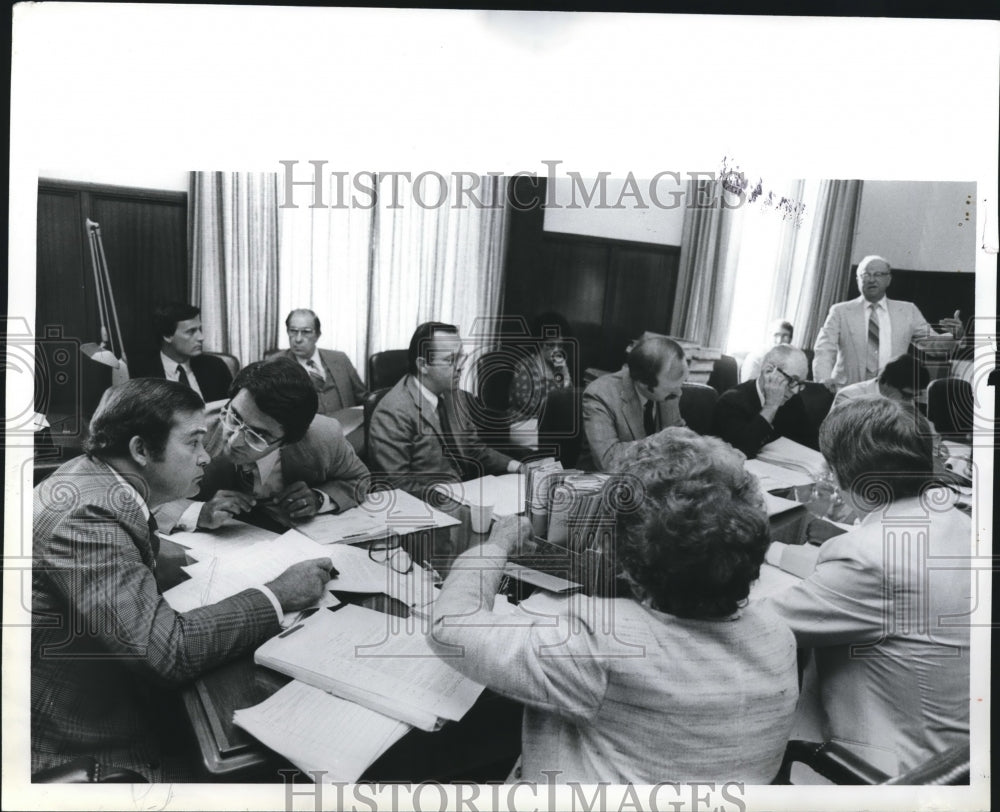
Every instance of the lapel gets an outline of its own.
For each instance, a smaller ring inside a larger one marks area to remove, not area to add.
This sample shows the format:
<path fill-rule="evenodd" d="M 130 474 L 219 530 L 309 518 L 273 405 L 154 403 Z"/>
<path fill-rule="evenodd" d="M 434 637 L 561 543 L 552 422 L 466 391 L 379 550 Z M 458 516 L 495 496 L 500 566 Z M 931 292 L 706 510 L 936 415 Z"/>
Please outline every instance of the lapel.
<path fill-rule="evenodd" d="M 746 390 L 749 402 L 752 412 L 757 413 L 761 411 L 763 405 L 758 394 L 756 379 L 747 382 L 748 385 Z"/>
<path fill-rule="evenodd" d="M 867 354 L 867 343 L 869 311 L 867 307 L 867 300 L 862 296 L 854 301 L 854 308 L 850 317 L 852 322 L 856 325 L 855 329 L 849 330 L 853 338 L 857 355 L 863 367 Z"/>
<path fill-rule="evenodd" d="M 413 402 L 413 406 L 419 422 L 425 424 L 440 440 L 442 436 L 442 429 L 436 412 L 420 391 L 416 378 L 408 374 L 405 380 L 404 388 Z"/>
<path fill-rule="evenodd" d="M 645 435 L 642 405 L 636 391 L 628 369 L 624 368 L 620 380 L 622 407 L 621 412 L 633 439 L 642 439 Z"/>
<path fill-rule="evenodd" d="M 155 570 L 159 544 L 157 539 L 150 539 L 148 520 L 144 517 L 140 506 L 131 496 L 124 498 L 119 497 L 121 490 L 121 484 L 108 465 L 99 461 L 86 460 L 85 468 L 89 467 L 92 471 L 101 474 L 106 486 L 102 482 L 101 489 L 108 499 L 107 507 L 111 509 L 121 525 L 132 539 L 140 554 L 141 559 L 150 569 Z M 128 478 L 123 476 L 130 485 L 135 486 Z"/>

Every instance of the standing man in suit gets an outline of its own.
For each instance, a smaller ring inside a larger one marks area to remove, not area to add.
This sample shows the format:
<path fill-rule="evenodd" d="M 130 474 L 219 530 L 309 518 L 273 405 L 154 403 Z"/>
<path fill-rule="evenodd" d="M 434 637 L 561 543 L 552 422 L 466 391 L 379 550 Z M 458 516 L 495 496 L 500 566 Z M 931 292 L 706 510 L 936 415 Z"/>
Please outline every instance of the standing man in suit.
<path fill-rule="evenodd" d="M 787 344 L 779 344 L 767 352 L 762 361 L 760 372 L 756 379 L 743 382 L 724 393 L 717 402 L 714 414 L 714 434 L 738 449 L 749 459 L 754 458 L 763 445 L 779 437 L 785 437 L 814 449 L 818 448 L 818 426 L 811 426 L 800 395 L 808 372 L 808 360 L 802 351 Z"/>
<path fill-rule="evenodd" d="M 885 258 L 872 255 L 864 258 L 857 267 L 857 280 L 861 296 L 854 300 L 833 305 L 817 337 L 813 364 L 814 378 L 834 392 L 841 386 L 875 378 L 892 358 L 906 353 L 911 342 L 922 339 L 921 346 L 936 349 L 950 349 L 964 334 L 959 311 L 955 311 L 954 317 L 943 319 L 940 324 L 952 334 L 939 334 L 930 327 L 916 306 L 909 302 L 891 301 L 884 295 L 891 282 L 891 267 Z"/>
<path fill-rule="evenodd" d="M 331 415 L 343 409 L 360 405 L 368 393 L 355 368 L 345 353 L 334 350 L 318 349 L 316 345 L 321 334 L 320 319 L 311 309 L 298 309 L 290 312 L 285 321 L 290 347 L 286 352 L 269 355 L 268 360 L 279 354 L 285 354 L 297 361 L 308 373 L 319 397 L 318 413 L 326 415 Z"/>
<path fill-rule="evenodd" d="M 485 445 L 479 437 L 464 402 L 463 393 L 458 387 L 460 366 L 463 359 L 461 339 L 456 326 L 436 322 L 427 322 L 418 326 L 412 336 L 408 352 L 408 373 L 381 400 L 372 414 L 369 433 L 369 454 L 375 468 L 384 474 L 391 485 L 419 496 L 433 483 L 445 481 L 456 482 L 478 478 L 488 474 L 515 472 L 521 469 L 519 462 Z"/>
<path fill-rule="evenodd" d="M 254 363 L 241 370 L 232 384 L 229 401 L 209 425 L 204 445 L 210 456 L 196 501 L 178 500 L 161 506 L 155 515 L 164 531 L 214 529 L 231 517 L 247 512 L 259 502 L 265 502 L 283 524 L 306 520 L 319 513 L 339 512 L 363 502 L 370 484 L 370 473 L 346 440 L 342 428 L 335 419 L 316 414 L 317 395 L 303 367 L 285 356 L 271 361 Z"/>
<path fill-rule="evenodd" d="M 31 674 L 31 768 L 33 773 L 87 755 L 103 766 L 133 769 L 153 781 L 182 779 L 161 743 L 169 734 L 163 724 L 164 687 L 177 686 L 230 659 L 249 652 L 279 631 L 284 611 L 304 608 L 320 596 L 332 563 L 326 558 L 297 564 L 266 585 L 245 590 L 219 603 L 177 614 L 161 597 L 155 578 L 159 543 L 149 512 L 160 504 L 195 493 L 209 457 L 202 444 L 206 429 L 203 401 L 189 387 L 155 379 L 133 379 L 107 391 L 92 420 L 85 454 L 64 464 L 34 490 Z"/>
<path fill-rule="evenodd" d="M 225 397 L 232 380 L 228 367 L 221 359 L 203 354 L 203 335 L 199 308 L 189 304 L 177 302 L 170 302 L 156 307 L 152 315 L 153 325 L 160 342 L 159 356 L 142 360 L 132 372 L 132 377 L 154 377 L 179 382 L 191 388 L 208 403 Z"/>
<path fill-rule="evenodd" d="M 626 365 L 618 372 L 602 376 L 591 383 L 584 392 L 582 406 L 586 445 L 581 454 L 581 460 L 588 460 L 588 448 L 592 467 L 600 471 L 616 469 L 617 461 L 633 443 L 669 427 L 686 425 L 680 414 L 679 403 L 683 383 L 689 373 L 683 347 L 668 337 L 651 335 L 640 339 L 629 352 Z M 590 467 L 581 461 L 580 467 Z"/>

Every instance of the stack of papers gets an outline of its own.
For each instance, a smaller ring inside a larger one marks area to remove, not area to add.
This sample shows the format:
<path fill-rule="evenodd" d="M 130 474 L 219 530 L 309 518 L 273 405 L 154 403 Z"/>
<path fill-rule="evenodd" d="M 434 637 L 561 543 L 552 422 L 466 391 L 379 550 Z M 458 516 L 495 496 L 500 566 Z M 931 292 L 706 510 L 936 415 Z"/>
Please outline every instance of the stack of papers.
<path fill-rule="evenodd" d="M 828 470 L 822 453 L 784 437 L 781 437 L 764 446 L 757 454 L 757 459 L 761 461 L 804 473 L 814 481 L 821 479 Z"/>
<path fill-rule="evenodd" d="M 250 708 L 235 711 L 233 721 L 267 746 L 285 757 L 313 779 L 325 782 L 355 782 L 374 761 L 411 729 L 408 725 L 299 681 L 292 681 L 263 702 Z"/>
<path fill-rule="evenodd" d="M 255 662 L 395 719 L 427 731 L 435 731 L 447 720 L 460 720 L 476 701 L 484 687 L 456 672 L 431 649 L 419 624 L 354 605 L 346 604 L 333 610 L 321 610 L 307 620 L 264 643 L 255 653 Z"/>
<path fill-rule="evenodd" d="M 235 519 L 230 518 L 219 528 L 209 531 L 198 531 L 190 532 L 182 531 L 160 536 L 190 549 L 193 557 L 200 561 L 213 558 L 221 558 L 231 554 L 240 554 L 252 544 L 277 538 L 277 534 L 256 527 Z"/>
<path fill-rule="evenodd" d="M 523 474 L 508 474 L 497 476 L 490 475 L 461 483 L 441 483 L 435 486 L 435 490 L 456 502 L 471 506 L 493 505 L 493 511 L 495 516 L 505 516 L 523 513 L 525 509 L 525 479 Z"/>
<path fill-rule="evenodd" d="M 747 471 L 753 474 L 758 478 L 762 490 L 766 491 L 812 485 L 814 481 L 811 477 L 800 471 L 781 467 L 756 459 L 745 461 L 744 466 Z"/>
<path fill-rule="evenodd" d="M 373 491 L 362 505 L 339 514 L 321 514 L 297 526 L 297 530 L 319 543 L 328 544 L 343 542 L 354 543 L 382 538 L 395 534 L 402 535 L 424 529 L 447 527 L 460 524 L 459 520 L 431 507 L 421 500 L 400 489 Z"/>

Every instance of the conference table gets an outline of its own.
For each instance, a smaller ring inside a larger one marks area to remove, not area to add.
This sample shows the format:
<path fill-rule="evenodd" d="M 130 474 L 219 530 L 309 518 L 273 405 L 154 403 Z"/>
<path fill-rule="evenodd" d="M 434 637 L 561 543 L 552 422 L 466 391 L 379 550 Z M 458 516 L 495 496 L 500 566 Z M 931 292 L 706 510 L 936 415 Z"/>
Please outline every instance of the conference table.
<path fill-rule="evenodd" d="M 361 781 L 471 781 L 479 783 L 504 780 L 520 752 L 521 706 L 486 689 L 467 716 L 432 733 L 413 729 L 391 747 L 362 774 Z M 182 691 L 182 704 L 197 743 L 202 781 L 279 782 L 286 780 L 281 772 L 296 768 L 232 722 L 234 710 L 259 704 L 291 680 L 287 677 L 255 664 L 249 655 L 212 670 Z M 486 534 L 472 532 L 469 507 L 445 500 L 433 506 L 459 520 L 457 525 L 419 531 L 403 537 L 402 542 L 414 561 L 426 564 L 443 577 L 458 554 L 486 539 Z M 828 498 L 811 487 L 779 492 L 802 503 L 771 518 L 772 537 L 790 544 L 815 543 L 844 530 L 820 518 L 831 509 Z M 340 600 L 403 616 L 407 609 L 389 596 L 335 593 Z M 164 582 L 184 577 L 178 567 L 185 562 L 184 549 L 165 541 L 160 576 Z M 285 528 L 264 516 L 256 516 L 253 523 L 273 532 L 283 532 Z M 785 582 L 766 564 L 762 580 L 770 575 L 768 590 Z M 299 774 L 298 780 L 311 780 Z"/>

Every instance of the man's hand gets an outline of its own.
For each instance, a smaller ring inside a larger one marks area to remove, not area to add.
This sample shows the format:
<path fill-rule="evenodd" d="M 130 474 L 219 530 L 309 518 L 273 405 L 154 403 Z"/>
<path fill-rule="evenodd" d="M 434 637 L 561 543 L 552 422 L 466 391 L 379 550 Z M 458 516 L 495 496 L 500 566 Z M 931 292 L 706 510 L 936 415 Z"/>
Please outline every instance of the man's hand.
<path fill-rule="evenodd" d="M 285 511 L 290 518 L 298 520 L 312 517 L 317 513 L 322 503 L 322 498 L 319 493 L 308 486 L 301 480 L 288 486 L 275 497 L 276 504 Z"/>
<path fill-rule="evenodd" d="M 492 529 L 488 542 L 501 547 L 508 556 L 531 553 L 536 546 L 531 539 L 531 523 L 525 516 L 509 515 L 497 518 Z"/>
<path fill-rule="evenodd" d="M 242 492 L 226 490 L 219 490 L 210 500 L 205 503 L 199 514 L 197 525 L 198 529 L 214 529 L 219 527 L 232 517 L 249 511 L 255 504 L 254 498 Z"/>
<path fill-rule="evenodd" d="M 949 332 L 957 339 L 961 339 L 964 335 L 964 327 L 960 318 L 960 310 L 956 310 L 953 317 L 942 319 L 940 323 L 942 328 Z"/>
<path fill-rule="evenodd" d="M 288 568 L 279 577 L 264 585 L 274 594 L 282 608 L 286 612 L 306 608 L 319 598 L 324 587 L 331 577 L 332 562 L 330 558 L 319 558 L 298 563 Z"/>
<path fill-rule="evenodd" d="M 764 395 L 763 408 L 778 409 L 791 395 L 785 376 L 773 366 L 769 366 L 764 372 L 762 378 L 762 388 Z"/>
<path fill-rule="evenodd" d="M 836 394 L 839 387 L 836 381 L 832 378 L 828 378 L 821 382 L 831 393 Z"/>

